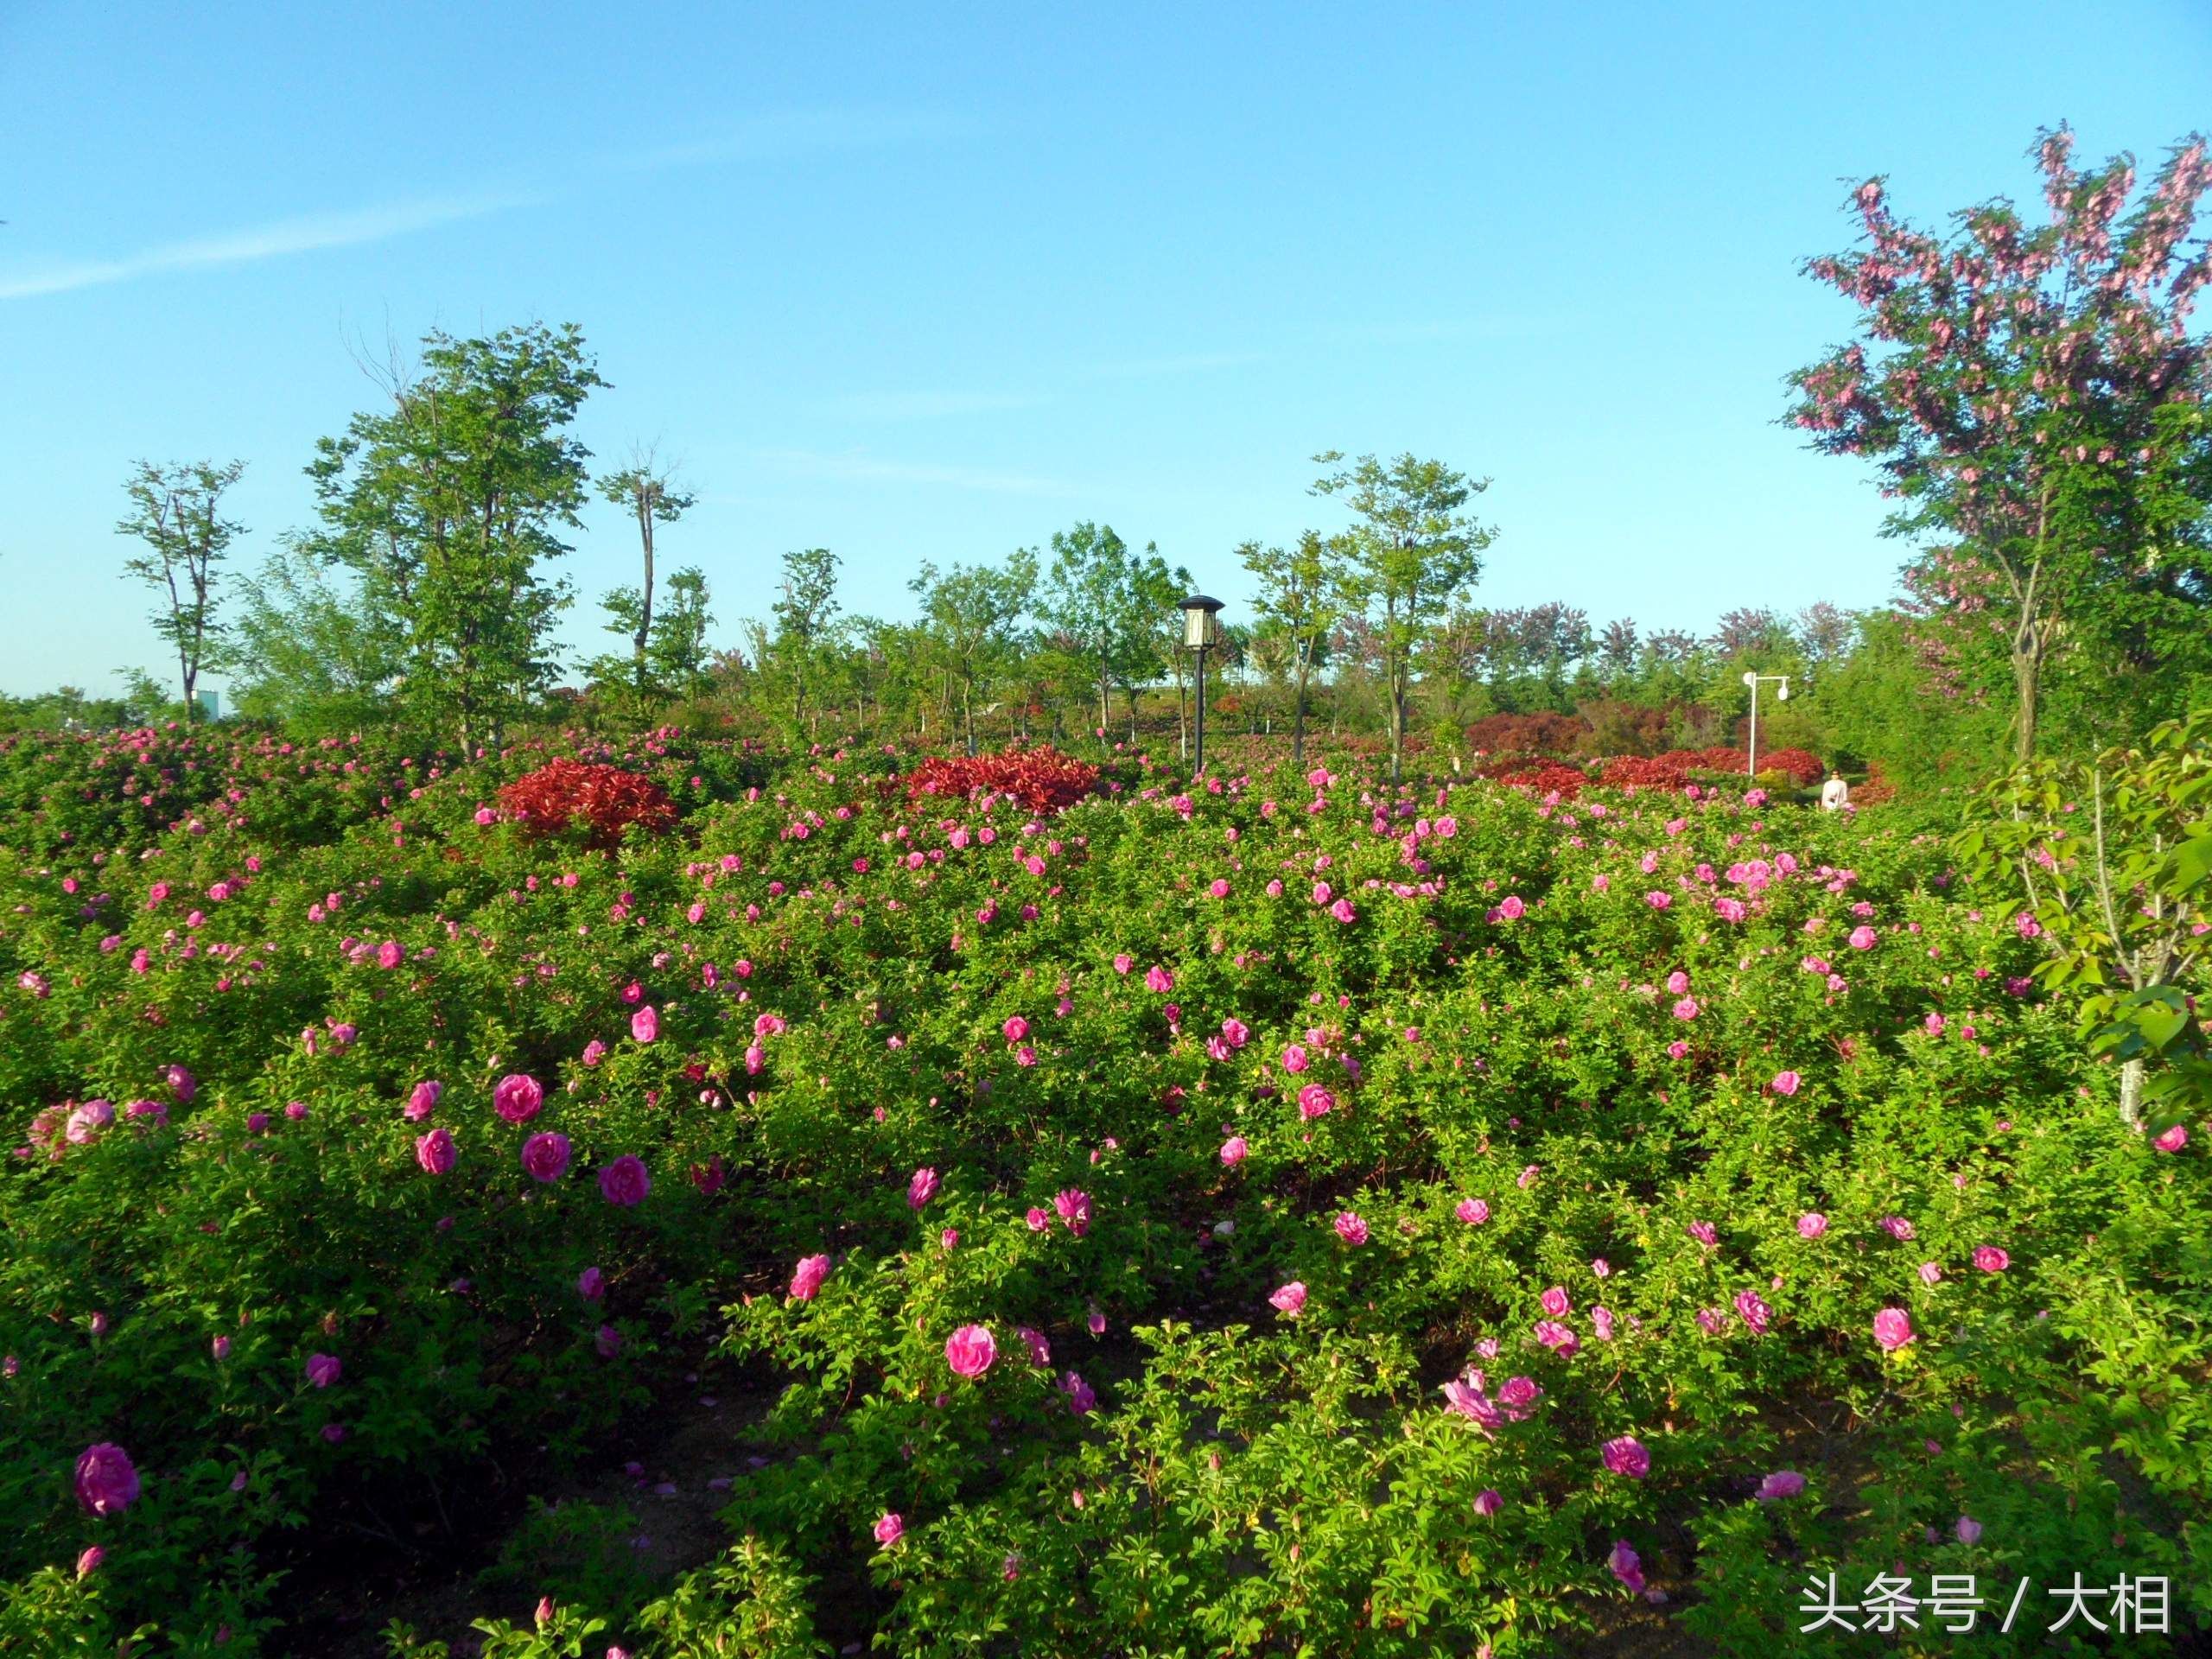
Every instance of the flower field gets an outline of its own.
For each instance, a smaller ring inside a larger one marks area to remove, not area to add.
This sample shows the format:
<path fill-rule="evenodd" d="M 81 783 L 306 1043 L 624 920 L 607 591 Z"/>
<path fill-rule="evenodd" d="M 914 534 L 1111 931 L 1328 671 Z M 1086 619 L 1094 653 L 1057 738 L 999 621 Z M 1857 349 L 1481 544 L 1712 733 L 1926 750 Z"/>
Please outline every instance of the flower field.
<path fill-rule="evenodd" d="M 2188 1651 L 2212 1623 L 2212 1187 L 2202 1125 L 2135 1135 L 2066 1010 L 2032 983 L 2033 928 L 1955 878 L 1936 809 L 1836 813 L 1675 779 L 1386 785 L 1363 759 L 1188 781 L 1146 760 L 956 762 L 879 749 L 786 754 L 661 734 L 626 751 L 539 747 L 460 762 L 367 745 L 157 730 L 17 739 L 0 754 L 0 1092 L 13 1152 L 0 1195 L 0 1651 L 142 1654 L 308 1653 L 308 1592 L 361 1570 L 366 1633 L 386 1614 L 365 1562 L 432 1560 L 475 1599 L 461 1617 L 388 1638 L 403 1656 L 977 1654 L 1336 1655 L 2065 1650 L 2048 1586 L 2168 1578 L 2171 1633 L 2126 1634 L 2130 1651 Z M 718 1510 L 715 1552 L 666 1582 L 614 1563 L 474 1580 L 532 1497 L 629 1460 Z M 1980 1624 L 1881 1623 L 1869 1583 L 1974 1575 Z M 711 1455 L 670 1462 L 662 1433 L 704 1389 L 729 1396 Z M 1803 1635 L 1808 1580 L 1853 1610 Z"/>

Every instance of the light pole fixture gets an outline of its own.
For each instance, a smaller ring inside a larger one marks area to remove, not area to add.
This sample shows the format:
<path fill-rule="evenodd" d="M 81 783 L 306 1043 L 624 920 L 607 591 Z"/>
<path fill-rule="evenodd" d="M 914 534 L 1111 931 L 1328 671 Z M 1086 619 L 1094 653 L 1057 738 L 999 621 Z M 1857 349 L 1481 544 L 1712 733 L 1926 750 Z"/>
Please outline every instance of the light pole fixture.
<path fill-rule="evenodd" d="M 1748 670 L 1742 675 L 1742 682 L 1751 691 L 1750 740 L 1746 776 L 1757 777 L 1757 764 L 1758 686 L 1764 682 L 1778 682 L 1777 700 L 1786 702 L 1789 696 L 1789 675 L 1760 675 L 1754 670 Z"/>
<path fill-rule="evenodd" d="M 1204 753 L 1206 652 L 1220 644 L 1217 613 L 1222 607 L 1222 601 L 1203 594 L 1194 594 L 1179 602 L 1185 615 L 1184 644 L 1196 657 L 1196 705 L 1193 779 L 1203 776 L 1205 764 Z"/>

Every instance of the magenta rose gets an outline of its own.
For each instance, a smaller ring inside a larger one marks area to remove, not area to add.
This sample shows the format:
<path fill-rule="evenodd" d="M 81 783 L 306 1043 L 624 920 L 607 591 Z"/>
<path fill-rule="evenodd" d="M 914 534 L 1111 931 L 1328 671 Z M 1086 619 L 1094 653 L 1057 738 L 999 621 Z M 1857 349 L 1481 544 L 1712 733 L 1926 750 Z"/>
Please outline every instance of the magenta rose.
<path fill-rule="evenodd" d="M 1620 1436 L 1605 1442 L 1602 1450 L 1603 1461 L 1607 1470 L 1630 1478 L 1643 1478 L 1649 1472 L 1650 1460 L 1648 1450 L 1634 1436 Z"/>
<path fill-rule="evenodd" d="M 138 1498 L 140 1489 L 139 1477 L 127 1452 L 118 1445 L 104 1442 L 94 1444 L 81 1452 L 75 1465 L 74 1491 L 84 1509 L 99 1516 L 119 1514 Z"/>
<path fill-rule="evenodd" d="M 995 1361 L 996 1355 L 995 1341 L 987 1327 L 972 1324 L 958 1328 L 948 1339 L 945 1350 L 948 1363 L 956 1375 L 970 1379 L 982 1376 Z"/>
<path fill-rule="evenodd" d="M 543 1109 L 543 1088 L 535 1078 L 524 1074 L 511 1074 L 499 1080 L 493 1090 L 493 1107 L 499 1116 L 510 1123 L 519 1124 L 535 1116 Z"/>
<path fill-rule="evenodd" d="M 549 1184 L 559 1180 L 569 1167 L 571 1156 L 571 1147 L 569 1138 L 561 1133 L 547 1131 L 533 1135 L 526 1140 L 521 1150 L 521 1162 L 526 1172 L 538 1181 Z"/>
<path fill-rule="evenodd" d="M 794 1299 L 804 1301 L 813 1299 L 830 1272 L 830 1258 L 826 1255 L 814 1255 L 802 1258 L 796 1266 L 789 1293 Z"/>
<path fill-rule="evenodd" d="M 415 1144 L 416 1157 L 420 1167 L 427 1173 L 435 1175 L 446 1174 L 454 1166 L 457 1158 L 457 1149 L 451 1134 L 442 1126 L 418 1138 Z"/>
<path fill-rule="evenodd" d="M 598 1179 L 602 1196 L 607 1203 L 622 1207 L 631 1207 L 641 1203 L 650 1191 L 651 1182 L 645 1163 L 635 1155 L 624 1154 L 601 1168 Z"/>

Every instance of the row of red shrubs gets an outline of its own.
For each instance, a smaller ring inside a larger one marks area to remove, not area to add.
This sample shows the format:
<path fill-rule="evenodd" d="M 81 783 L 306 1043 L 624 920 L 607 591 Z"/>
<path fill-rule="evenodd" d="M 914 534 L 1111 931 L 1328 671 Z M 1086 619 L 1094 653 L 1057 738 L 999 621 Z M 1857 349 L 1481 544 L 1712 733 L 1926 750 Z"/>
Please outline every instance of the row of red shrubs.
<path fill-rule="evenodd" d="M 979 791 L 1007 796 L 1033 812 L 1059 811 L 1097 791 L 1100 769 L 1047 747 L 1011 749 L 997 753 L 931 757 L 919 763 L 906 777 L 909 800 L 931 798 L 963 801 Z"/>
<path fill-rule="evenodd" d="M 673 826 L 676 810 L 666 791 L 652 779 L 620 767 L 562 758 L 550 762 L 499 791 L 500 806 L 528 835 L 544 836 L 582 826 L 595 845 L 613 847 L 632 825 L 658 832 Z M 1035 813 L 1062 810 L 1098 791 L 1100 769 L 1045 747 L 981 754 L 930 757 L 918 764 L 904 779 L 908 800 L 965 801 L 979 792 L 1007 796 Z M 1501 760 L 1477 768 L 1478 775 L 1571 799 L 1592 784 L 1679 790 L 1697 772 L 1743 772 L 1748 756 L 1726 747 L 1612 759 L 1596 777 L 1582 768 L 1550 758 Z M 1762 772 L 1781 772 L 1802 787 L 1817 780 L 1823 771 L 1819 759 L 1802 749 L 1781 749 L 1762 758 Z"/>

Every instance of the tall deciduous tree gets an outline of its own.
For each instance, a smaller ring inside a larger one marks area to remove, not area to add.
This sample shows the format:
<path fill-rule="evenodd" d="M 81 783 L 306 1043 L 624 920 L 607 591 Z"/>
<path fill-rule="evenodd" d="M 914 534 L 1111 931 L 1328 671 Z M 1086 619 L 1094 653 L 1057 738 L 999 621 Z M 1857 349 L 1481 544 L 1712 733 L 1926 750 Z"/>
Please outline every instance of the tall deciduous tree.
<path fill-rule="evenodd" d="M 1255 541 L 1247 541 L 1236 550 L 1241 562 L 1259 584 L 1256 608 L 1264 624 L 1278 632 L 1289 647 L 1294 683 L 1293 762 L 1301 767 L 1310 681 L 1315 664 L 1351 600 L 1342 576 L 1351 565 L 1351 552 L 1341 536 L 1332 540 L 1308 529 L 1289 550 L 1280 546 L 1263 548 Z"/>
<path fill-rule="evenodd" d="M 643 569 L 634 606 L 624 607 L 635 613 L 633 643 L 634 682 L 640 699 L 645 696 L 649 669 L 648 652 L 652 626 L 655 594 L 655 531 L 658 524 L 674 523 L 695 503 L 695 497 L 677 488 L 672 474 L 648 448 L 634 451 L 631 465 L 596 480 L 602 497 L 626 509 L 635 519 L 640 538 Z"/>
<path fill-rule="evenodd" d="M 978 752 L 974 706 L 977 691 L 1007 661 L 1016 646 L 1016 624 L 1027 607 L 1038 580 L 1037 556 L 1027 550 L 1017 550 L 1001 567 L 956 565 L 944 573 L 926 561 L 907 586 L 921 598 L 925 626 L 931 646 L 957 685 L 965 747 L 970 756 Z"/>
<path fill-rule="evenodd" d="M 1085 521 L 1051 538 L 1052 559 L 1042 613 L 1086 659 L 1097 692 L 1097 728 L 1102 734 L 1109 722 L 1110 692 L 1117 683 L 1131 691 L 1158 675 L 1161 656 L 1155 635 L 1161 610 L 1183 595 L 1176 578 L 1151 543 L 1140 559 L 1110 527 Z"/>
<path fill-rule="evenodd" d="M 1316 480 L 1313 493 L 1341 499 L 1356 517 L 1347 543 L 1357 593 L 1375 624 L 1388 702 L 1393 784 L 1402 779 L 1403 746 L 1414 652 L 1432 622 L 1463 598 L 1481 573 L 1481 553 L 1496 534 L 1460 511 L 1472 496 L 1488 488 L 1489 480 L 1474 480 L 1434 460 L 1422 461 L 1405 453 L 1386 465 L 1370 454 Z M 1342 453 L 1331 451 L 1314 456 L 1316 463 L 1328 467 L 1344 461 Z"/>
<path fill-rule="evenodd" d="M 244 473 L 245 462 L 235 461 L 219 467 L 206 461 L 160 467 L 142 461 L 124 485 L 131 511 L 117 524 L 118 533 L 137 538 L 148 550 L 125 560 L 124 575 L 154 588 L 164 601 L 151 616 L 153 626 L 175 653 L 187 721 L 196 718 L 196 684 L 201 671 L 221 660 L 228 632 L 216 613 L 214 569 L 243 526 L 222 517 L 221 499 Z"/>
<path fill-rule="evenodd" d="M 2205 340 L 2187 326 L 2196 297 L 2212 278 L 2206 245 L 2184 245 L 2212 170 L 2201 137 L 2180 144 L 2131 212 L 2136 169 L 2125 155 L 2088 174 L 2072 167 L 2070 131 L 2042 133 L 2031 153 L 2043 172 L 2048 222 L 2032 226 L 2002 197 L 1960 213 L 1948 238 L 1915 229 L 1893 215 L 1882 178 L 1867 180 L 1853 194 L 1866 238 L 1860 251 L 1808 261 L 1808 273 L 1840 289 L 1861 311 L 1855 340 L 1790 378 L 1798 397 L 1792 417 L 1821 451 L 1873 459 L 1897 506 L 1886 530 L 1923 544 L 1905 573 L 1953 690 L 1986 696 L 2008 679 L 2016 759 L 2036 753 L 2050 671 L 2063 659 L 2090 676 L 2202 670 L 2212 630 L 2212 565 L 2206 558 L 2205 501 L 2212 496 Z M 2146 718 L 2163 713 L 2155 697 L 2138 700 Z"/>
<path fill-rule="evenodd" d="M 353 571 L 361 605 L 398 619 L 404 631 L 402 706 L 424 725 L 450 729 L 466 747 L 495 740 L 505 721 L 524 713 L 555 675 L 551 629 L 570 597 L 567 583 L 546 579 L 543 564 L 570 550 L 561 532 L 576 527 L 588 484 L 588 450 L 566 430 L 591 389 L 603 385 L 576 327 L 532 325 L 462 340 L 436 331 L 425 337 L 417 369 L 394 365 L 377 376 L 391 401 L 389 412 L 357 414 L 342 437 L 323 439 L 308 471 L 317 493 L 321 525 L 299 543 L 317 557 Z"/>
<path fill-rule="evenodd" d="M 815 548 L 786 553 L 779 598 L 772 607 L 777 626 L 771 652 L 779 667 L 790 677 L 793 690 L 795 721 L 803 729 L 805 725 L 810 681 L 831 620 L 840 607 L 836 596 L 838 556 L 827 549 Z"/>

